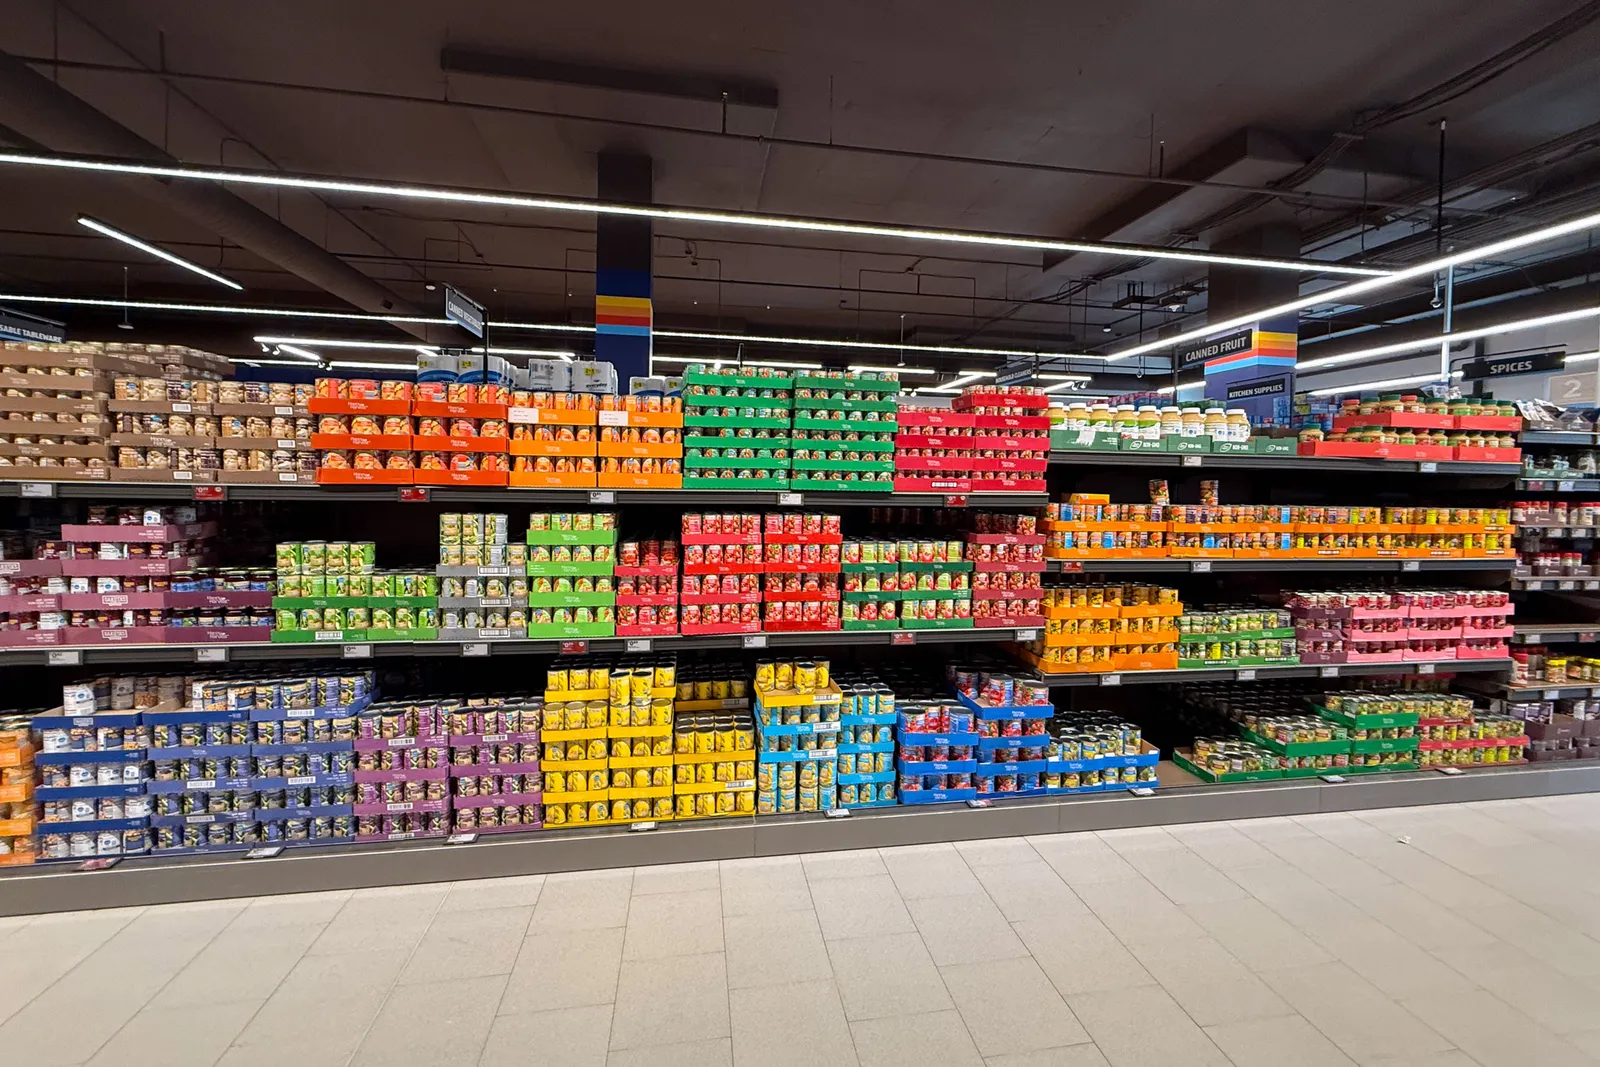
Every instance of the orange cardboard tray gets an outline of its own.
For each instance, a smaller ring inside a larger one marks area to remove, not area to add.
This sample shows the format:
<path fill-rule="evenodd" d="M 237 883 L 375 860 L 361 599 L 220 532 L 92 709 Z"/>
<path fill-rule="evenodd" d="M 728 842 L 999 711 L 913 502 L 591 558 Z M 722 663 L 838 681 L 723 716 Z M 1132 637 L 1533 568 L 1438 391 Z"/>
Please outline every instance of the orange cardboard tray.
<path fill-rule="evenodd" d="M 406 416 L 410 414 L 411 401 L 405 400 L 350 399 L 323 397 L 310 397 L 307 402 L 307 411 L 312 414 L 361 414 Z"/>
<path fill-rule="evenodd" d="M 514 424 L 547 425 L 597 425 L 597 412 L 592 410 L 513 407 L 508 409 L 508 421 Z"/>
<path fill-rule="evenodd" d="M 683 427 L 683 412 L 609 411 L 597 411 L 597 424 L 603 426 L 658 427 Z"/>
<path fill-rule="evenodd" d="M 316 474 L 316 483 L 321 484 L 344 485 L 371 484 L 382 485 L 407 485 L 414 484 L 415 470 L 319 468 Z"/>
<path fill-rule="evenodd" d="M 414 472 L 414 484 L 442 486 L 499 486 L 503 487 L 508 485 L 508 471 L 462 471 L 419 469 Z"/>
<path fill-rule="evenodd" d="M 638 474 L 607 472 L 599 472 L 598 477 L 598 487 L 603 488 L 638 489 L 682 489 L 682 474 Z"/>
<path fill-rule="evenodd" d="M 509 443 L 509 453 L 513 455 L 532 456 L 596 456 L 597 443 L 593 441 L 541 441 L 512 439 Z"/>
<path fill-rule="evenodd" d="M 597 488 L 597 474 L 592 472 L 565 473 L 532 471 L 510 471 L 508 481 L 509 486 L 515 488 Z"/>
<path fill-rule="evenodd" d="M 600 440 L 598 444 L 598 455 L 603 456 L 633 458 L 683 458 L 683 446 L 679 443 L 668 444 L 656 443 L 609 441 Z"/>
<path fill-rule="evenodd" d="M 418 451 L 460 451 L 490 453 L 503 453 L 507 451 L 508 439 L 500 437 L 465 437 L 422 435 L 414 435 L 412 448 Z"/>

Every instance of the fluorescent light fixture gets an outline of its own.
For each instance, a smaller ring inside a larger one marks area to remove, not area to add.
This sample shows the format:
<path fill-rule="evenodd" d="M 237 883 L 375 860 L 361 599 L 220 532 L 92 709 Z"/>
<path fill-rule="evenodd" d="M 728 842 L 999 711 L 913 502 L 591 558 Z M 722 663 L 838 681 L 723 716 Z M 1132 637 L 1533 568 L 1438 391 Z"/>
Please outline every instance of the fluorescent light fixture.
<path fill-rule="evenodd" d="M 1589 307 L 1555 314 L 1503 323 L 1426 338 L 1363 349 L 1300 362 L 1296 368 L 1297 374 L 1409 352 L 1436 349 L 1442 343 L 1449 344 L 1523 330 L 1532 329 L 1600 316 L 1600 307 Z"/>
<path fill-rule="evenodd" d="M 425 201 L 655 219 L 804 232 L 1068 253 L 1108 255 L 1293 271 L 1382 277 L 1385 271 L 1316 261 L 1268 259 L 1153 246 L 1058 241 L 1027 237 L 889 226 L 799 218 L 527 196 L 441 187 L 315 177 L 178 164 L 164 165 L 17 153 L 0 153 L 0 163 L 70 170 L 196 180 Z"/>
<path fill-rule="evenodd" d="M 411 343 L 386 342 L 320 338 L 285 337 L 266 335 L 261 335 L 251 338 L 255 343 L 267 345 L 292 345 L 340 348 L 435 352 L 436 349 Z"/>
<path fill-rule="evenodd" d="M 175 265 L 233 289 L 242 291 L 244 286 L 222 275 L 166 251 L 88 216 L 79 216 L 77 221 L 80 225 Z"/>
<path fill-rule="evenodd" d="M 1575 363 L 1582 363 L 1600 361 L 1600 351 L 1567 355 L 1565 358 L 1565 365 L 1570 366 Z"/>
<path fill-rule="evenodd" d="M 371 370 L 394 370 L 415 373 L 417 369 L 415 363 L 401 362 L 359 361 L 334 361 L 329 364 L 330 369 Z"/>
<path fill-rule="evenodd" d="M 714 363 L 718 365 L 739 366 L 741 362 L 730 358 L 714 359 L 712 357 L 652 355 L 652 361 L 689 364 L 696 363 Z M 792 369 L 822 369 L 822 365 L 818 363 L 771 360 L 756 358 L 746 358 L 742 360 L 742 365 Z"/>
<path fill-rule="evenodd" d="M 472 352 L 486 352 L 492 355 L 514 355 L 547 358 L 554 358 L 569 362 L 573 360 L 576 354 L 573 350 L 535 349 L 495 346 L 490 346 L 486 349 L 482 346 L 467 349 Z"/>
<path fill-rule="evenodd" d="M 790 337 L 765 335 L 731 334 L 695 331 L 652 330 L 653 336 L 673 340 L 726 341 L 899 352 L 898 351 L 961 355 L 1004 356 L 1050 359 L 1081 359 L 1102 360 L 1108 357 L 1096 354 L 1045 352 L 1034 350 L 948 346 L 885 342 Z M 504 322 L 496 322 L 495 327 L 518 329 L 545 329 L 545 325 Z"/>
<path fill-rule="evenodd" d="M 287 360 L 267 358 L 239 357 L 228 357 L 230 361 L 235 364 L 255 366 L 259 365 L 268 366 L 288 366 L 306 369 L 307 365 L 299 360 Z"/>
<path fill-rule="evenodd" d="M 0 301 L 8 303 L 36 303 L 121 309 L 148 310 L 277 317 L 294 317 L 349 321 L 450 325 L 451 319 L 408 316 L 387 316 L 364 313 L 320 311 L 304 309 L 287 309 L 209 304 L 194 304 L 177 302 L 139 301 L 26 294 L 0 294 Z M 593 330 L 587 327 L 571 327 L 580 330 Z"/>
<path fill-rule="evenodd" d="M 1508 252 L 1600 226 L 1600 213 L 1592 213 L 1563 222 L 1402 269 L 1391 274 L 1321 291 L 1310 296 L 1229 319 L 1194 330 L 1134 346 L 1105 357 L 1112 362 L 1171 348 L 1189 341 L 1203 339 L 1223 331 L 1245 326 L 1321 304 L 1345 302 L 1349 299 L 1459 265 L 1493 259 Z M 1437 344 L 1440 338 L 1434 338 L 1432 344 Z"/>
<path fill-rule="evenodd" d="M 1438 374 L 1434 373 L 1379 381 L 1352 383 L 1346 385 L 1308 391 L 1309 396 L 1323 396 L 1367 391 L 1371 390 L 1437 383 L 1440 379 Z M 1458 379 L 1463 377 L 1463 371 L 1452 371 L 1452 378 Z"/>
<path fill-rule="evenodd" d="M 994 378 L 994 371 L 963 371 L 960 376 L 941 386 L 933 387 L 919 387 L 921 391 L 939 393 L 959 393 L 963 387 L 977 382 L 985 378 Z"/>
<path fill-rule="evenodd" d="M 1046 394 L 1052 393 L 1064 390 L 1074 390 L 1079 383 L 1075 381 L 1063 381 L 1043 388 L 1041 391 Z"/>
<path fill-rule="evenodd" d="M 1040 373 L 1035 376 L 1041 380 L 1067 382 L 1087 382 L 1092 380 L 1090 375 L 1082 375 L 1051 373 Z"/>
<path fill-rule="evenodd" d="M 1170 385 L 1161 387 L 1154 391 L 1159 395 L 1174 395 L 1176 391 L 1176 387 Z"/>
<path fill-rule="evenodd" d="M 847 369 L 854 372 L 895 372 L 902 375 L 931 375 L 939 373 L 935 370 L 917 367 L 896 366 L 860 365 L 849 365 Z"/>
<path fill-rule="evenodd" d="M 323 363 L 323 357 L 319 354 L 308 349 L 291 344 L 280 344 L 276 346 L 278 352 L 295 356 L 301 359 L 316 363 Z"/>

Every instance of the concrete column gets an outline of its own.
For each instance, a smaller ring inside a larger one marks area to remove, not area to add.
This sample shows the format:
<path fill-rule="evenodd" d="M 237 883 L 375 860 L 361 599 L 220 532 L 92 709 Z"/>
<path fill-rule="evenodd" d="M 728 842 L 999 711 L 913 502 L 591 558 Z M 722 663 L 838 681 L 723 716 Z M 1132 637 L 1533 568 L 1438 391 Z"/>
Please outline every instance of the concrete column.
<path fill-rule="evenodd" d="M 596 359 L 615 365 L 620 391 L 627 392 L 630 378 L 648 376 L 650 369 L 652 314 L 652 273 L 653 223 L 650 219 L 599 215 L 596 226 Z M 598 161 L 598 196 L 601 201 L 648 205 L 653 201 L 653 162 L 648 156 L 602 153 Z"/>

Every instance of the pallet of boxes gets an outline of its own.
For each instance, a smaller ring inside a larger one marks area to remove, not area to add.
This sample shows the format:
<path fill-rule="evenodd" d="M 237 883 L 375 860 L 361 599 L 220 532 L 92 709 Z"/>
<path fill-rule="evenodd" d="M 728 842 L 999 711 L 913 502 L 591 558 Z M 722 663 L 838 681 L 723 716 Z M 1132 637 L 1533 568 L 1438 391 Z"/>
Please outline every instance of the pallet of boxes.
<path fill-rule="evenodd" d="M 107 403 L 111 400 L 113 376 L 139 374 L 139 366 L 127 358 L 106 353 L 100 345 L 6 342 L 0 349 L 0 478 L 11 480 L 108 480 L 112 466 L 112 449 L 108 441 Z"/>

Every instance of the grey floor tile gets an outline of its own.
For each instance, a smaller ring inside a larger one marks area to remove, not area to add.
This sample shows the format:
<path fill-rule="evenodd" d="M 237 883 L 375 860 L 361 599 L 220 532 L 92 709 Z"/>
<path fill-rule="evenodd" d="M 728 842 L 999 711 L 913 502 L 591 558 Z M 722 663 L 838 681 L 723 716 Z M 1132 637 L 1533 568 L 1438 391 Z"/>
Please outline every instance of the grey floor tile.
<path fill-rule="evenodd" d="M 935 964 L 942 965 L 1014 958 L 1028 955 L 1028 951 L 994 903 L 980 888 L 978 893 L 970 895 L 922 897 L 907 901 L 907 906 Z"/>
<path fill-rule="evenodd" d="M 729 916 L 812 908 L 812 903 L 806 872 L 799 856 L 722 861 L 720 875 L 724 914 Z"/>
<path fill-rule="evenodd" d="M 721 1038 L 623 1050 L 612 1050 L 607 1061 L 607 1067 L 732 1067 L 732 1043 L 730 1038 Z"/>
<path fill-rule="evenodd" d="M 1278 857 L 1228 823 L 1203 823 L 1199 824 L 1168 827 L 1169 834 L 1214 867 L 1223 872 L 1250 866 L 1275 866 L 1281 862 Z"/>
<path fill-rule="evenodd" d="M 830 941 L 827 946 L 835 980 L 847 1018 L 853 1021 L 896 1015 L 932 1012 L 954 1006 L 945 985 L 920 936 L 916 932 Z"/>
<path fill-rule="evenodd" d="M 1023 1053 L 1007 1054 L 985 1058 L 986 1067 L 1110 1067 L 1097 1046 L 1091 1042 Z"/>
<path fill-rule="evenodd" d="M 1577 1067 L 1594 1063 L 1581 1050 L 1534 1024 L 1527 1016 L 1485 991 L 1474 990 L 1465 994 L 1449 993 L 1432 994 L 1406 999 L 1403 1006 L 1485 1067 L 1525 1067 L 1530 1063 L 1542 1067 Z"/>
<path fill-rule="evenodd" d="M 1036 962 L 1029 958 L 941 966 L 940 973 L 980 1052 L 985 1056 L 1032 1051 L 1087 1041 L 1090 1037 Z"/>
<path fill-rule="evenodd" d="M 1453 1044 L 1340 962 L 1262 972 L 1260 978 L 1345 1053 L 1360 1063 L 1367 1064 L 1386 1058 L 1448 1050 Z"/>
<path fill-rule="evenodd" d="M 89 1067 L 210 1067 L 223 1053 L 256 1012 L 259 1002 L 210 1004 L 198 1011 L 188 1007 L 162 1010 L 147 1008 L 134 1015 L 89 1061 Z"/>
<path fill-rule="evenodd" d="M 723 920 L 721 892 L 718 888 L 678 892 L 657 893 L 635 896 L 630 904 L 624 944 L 624 959 L 649 959 L 719 952 L 723 951 Z"/>
<path fill-rule="evenodd" d="M 954 846 L 974 872 L 983 867 L 994 865 L 1026 864 L 1038 861 L 1042 859 L 1025 838 L 998 838 L 994 839 L 958 842 Z"/>
<path fill-rule="evenodd" d="M 673 893 L 706 890 L 720 890 L 721 886 L 718 861 L 677 864 L 667 864 L 637 868 L 634 873 L 633 892 L 635 896 L 660 893 Z"/>
<path fill-rule="evenodd" d="M 858 1064 L 851 1034 L 834 983 L 827 981 L 731 990 L 729 996 L 732 1019 L 732 1044 L 734 1063 L 740 1067 L 812 1067 L 818 1064 Z"/>
<path fill-rule="evenodd" d="M 633 872 L 629 869 L 548 875 L 535 910 L 529 934 L 571 929 L 599 929 L 626 926 L 632 893 Z"/>
<path fill-rule="evenodd" d="M 467 910 L 494 909 L 513 907 L 530 907 L 536 904 L 545 880 L 543 874 L 480 879 L 454 883 L 441 906 L 440 913 Z"/>
<path fill-rule="evenodd" d="M 346 921 L 400 923 L 417 920 L 430 920 L 437 912 L 450 891 L 450 883 L 369 888 L 354 891 L 335 917 Z"/>
<path fill-rule="evenodd" d="M 611 1038 L 611 1049 L 624 1049 L 730 1036 L 729 1007 L 725 957 L 720 953 L 703 955 L 625 961 L 621 966 Z"/>
<path fill-rule="evenodd" d="M 398 979 L 401 985 L 510 974 L 533 913 L 533 906 L 523 906 L 442 913 L 435 918 Z"/>
<path fill-rule="evenodd" d="M 725 917 L 724 921 L 729 989 L 833 979 L 833 973 L 816 914 L 809 910 Z"/>
<path fill-rule="evenodd" d="M 1544 1028 L 1560 1035 L 1600 1029 L 1600 1017 L 1595 1008 L 1596 988 L 1574 980 L 1512 945 L 1496 943 L 1435 950 L 1438 958 Z"/>
<path fill-rule="evenodd" d="M 1397 933 L 1384 926 L 1383 934 L 1357 938 L 1326 945 L 1348 967 L 1390 997 L 1398 999 L 1430 992 L 1468 992 L 1473 985 L 1432 955 L 1410 943 L 1399 940 Z"/>
<path fill-rule="evenodd" d="M 393 916 L 386 918 L 370 909 L 344 910 L 326 925 L 308 950 L 310 954 L 344 953 L 366 951 L 397 950 L 412 951 L 420 943 L 444 899 L 442 895 L 428 902 L 425 908 L 397 909 Z"/>
<path fill-rule="evenodd" d="M 938 1064 L 942 1067 L 985 1067 L 959 1012 L 950 1010 L 928 1014 L 895 1016 L 855 1022 L 850 1026 L 861 1067 L 925 1067 L 929 1064 Z"/>
<path fill-rule="evenodd" d="M 1101 882 L 1076 887 L 1075 891 L 1102 922 L 1125 944 L 1203 937 L 1205 932 L 1175 904 L 1140 875 L 1130 879 Z"/>
<path fill-rule="evenodd" d="M 1429 951 L 1495 943 L 1494 936 L 1481 928 L 1464 920 L 1434 900 L 1407 885 L 1397 883 L 1342 888 L 1339 894 L 1372 917 L 1397 933 L 1406 940 Z"/>
<path fill-rule="evenodd" d="M 1124 856 L 1134 852 L 1165 851 L 1183 847 L 1161 826 L 1144 826 L 1095 831 L 1095 836 Z"/>
<path fill-rule="evenodd" d="M 1145 942 L 1132 946 L 1131 950 L 1145 968 L 1200 1027 L 1291 1015 L 1294 1010 L 1216 941 L 1208 937 L 1158 942 Z"/>
<path fill-rule="evenodd" d="M 915 932 L 916 928 L 892 879 L 886 873 L 861 877 L 811 880 L 811 894 L 824 937 L 830 939 L 877 936 L 885 934 Z"/>
<path fill-rule="evenodd" d="M 1154 979 L 1120 941 L 1096 918 L 1091 914 L 1057 921 L 1042 919 L 1016 923 L 1012 926 L 1061 995 L 1126 988 L 1154 983 Z"/>
<path fill-rule="evenodd" d="M 1026 838 L 1029 843 L 1069 886 L 1076 887 L 1101 882 L 1123 880 L 1138 876 L 1133 868 L 1112 848 L 1093 834 L 1058 834 Z"/>
<path fill-rule="evenodd" d="M 219 935 L 153 997 L 152 1008 L 174 1008 L 244 1000 L 265 1001 L 324 931 L 320 926 L 282 926 Z"/>
<path fill-rule="evenodd" d="M 267 1001 L 235 1038 L 228 1054 L 238 1059 L 254 1060 L 269 1052 L 278 1054 L 280 1064 L 290 1064 L 335 1062 L 342 1065 L 349 1059 L 377 1018 L 388 994 L 388 988 L 324 995 L 314 999 L 276 994 Z"/>
<path fill-rule="evenodd" d="M 350 890 L 330 891 L 254 898 L 232 924 L 236 930 L 260 926 L 303 925 L 331 922 L 355 893 Z"/>
<path fill-rule="evenodd" d="M 867 849 L 810 854 L 801 857 L 807 879 L 813 884 L 824 879 L 856 878 L 865 876 L 887 874 L 887 868 L 876 849 Z"/>
<path fill-rule="evenodd" d="M 972 894 L 982 892 L 981 887 L 959 851 L 950 843 L 881 849 L 880 856 L 904 899 L 908 901 L 923 897 Z"/>
<path fill-rule="evenodd" d="M 1224 947 L 1247 966 L 1257 971 L 1290 966 L 1303 966 L 1331 961 L 1334 957 L 1275 911 L 1253 898 L 1184 905 L 1183 910 Z"/>
<path fill-rule="evenodd" d="M 101 947 L 136 918 L 137 912 L 114 911 L 101 913 L 74 913 L 70 922 L 59 920 L 64 917 L 41 916 L 8 939 L 0 956 L 0 988 L 7 992 L 0 1000 L 0 1024 L 4 1022 Z M 197 945 L 191 951 L 197 953 L 204 945 Z M 40 921 L 55 917 L 55 922 Z"/>
<path fill-rule="evenodd" d="M 1033 919 L 1061 919 L 1077 914 L 1088 914 L 1088 908 L 1052 868 L 1035 854 L 1032 859 L 1014 862 L 982 864 L 974 868 L 975 876 L 1009 922 Z"/>
<path fill-rule="evenodd" d="M 1133 850 L 1123 853 L 1125 859 L 1147 880 L 1172 902 L 1179 905 L 1243 899 L 1249 895 L 1244 889 L 1199 856 L 1185 847 Z"/>
<path fill-rule="evenodd" d="M 478 1064 L 482 1067 L 606 1067 L 612 1020 L 612 1005 L 604 1004 L 528 1013 L 503 1014 L 493 1019 Z"/>
<path fill-rule="evenodd" d="M 495 1019 L 495 1012 L 507 980 L 504 975 L 396 987 L 352 1057 L 350 1067 L 392 1067 L 397 1063 L 425 1063 L 433 1067 L 469 1067 L 476 1064 Z"/>
<path fill-rule="evenodd" d="M 557 930 L 529 935 L 522 943 L 500 1006 L 502 1013 L 539 1011 L 612 1003 L 616 998 L 625 932 L 621 927 L 595 930 Z"/>
<path fill-rule="evenodd" d="M 368 994 L 384 997 L 399 976 L 410 955 L 406 950 L 391 949 L 303 956 L 287 974 L 272 995 L 274 999 L 313 1003 L 321 998 Z"/>
<path fill-rule="evenodd" d="M 1228 1067 L 1228 1059 L 1166 992 L 1154 985 L 1129 989 L 1079 994 L 1069 998 L 1070 1006 L 1112 1067 Z"/>
<path fill-rule="evenodd" d="M 1289 1015 L 1281 1017 L 1234 1022 L 1204 1027 L 1205 1032 L 1236 1067 L 1279 1067 L 1288 1061 L 1298 1067 L 1354 1067 L 1354 1062 L 1301 1016 Z"/>

